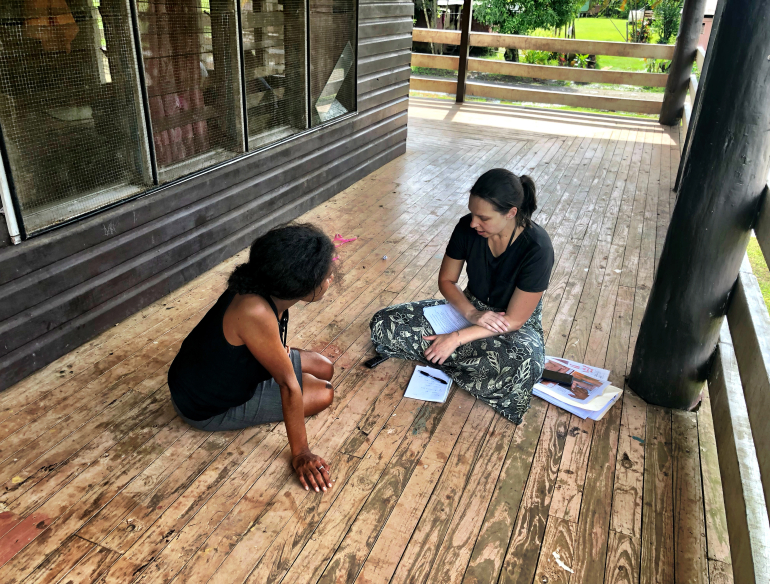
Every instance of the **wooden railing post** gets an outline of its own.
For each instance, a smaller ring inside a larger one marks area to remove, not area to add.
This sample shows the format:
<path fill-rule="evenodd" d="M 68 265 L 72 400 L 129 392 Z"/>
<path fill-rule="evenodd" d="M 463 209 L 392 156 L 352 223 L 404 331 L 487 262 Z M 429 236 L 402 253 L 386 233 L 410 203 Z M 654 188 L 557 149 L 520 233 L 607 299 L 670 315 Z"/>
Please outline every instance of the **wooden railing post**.
<path fill-rule="evenodd" d="M 472 19 L 472 0 L 464 0 L 463 5 L 461 19 L 461 43 L 459 49 L 459 60 L 456 95 L 456 103 L 463 103 L 465 95 L 467 71 L 470 42 L 470 35 Z"/>
<path fill-rule="evenodd" d="M 677 37 L 674 55 L 668 73 L 668 78 L 660 114 L 659 123 L 665 125 L 675 125 L 682 116 L 683 108 L 689 85 L 689 80 L 696 54 L 698 43 L 702 28 L 706 0 L 684 0 L 679 32 Z"/>
<path fill-rule="evenodd" d="M 681 184 L 638 337 L 628 383 L 633 390 L 648 402 L 667 407 L 690 409 L 697 404 L 732 291 L 738 275 L 765 186 L 770 158 L 770 40 L 764 25 L 770 21 L 770 3 L 765 0 L 721 0 L 722 14 L 711 45 L 707 75 L 701 78 L 697 122 L 691 131 L 690 151 L 683 170 Z"/>

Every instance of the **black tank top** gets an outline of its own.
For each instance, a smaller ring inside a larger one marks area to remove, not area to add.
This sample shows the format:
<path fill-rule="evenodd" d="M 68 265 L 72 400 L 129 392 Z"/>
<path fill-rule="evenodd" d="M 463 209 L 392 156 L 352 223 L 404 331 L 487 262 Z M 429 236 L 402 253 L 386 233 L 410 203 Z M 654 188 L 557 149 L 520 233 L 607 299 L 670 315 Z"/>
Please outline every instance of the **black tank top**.
<path fill-rule="evenodd" d="M 227 289 L 185 339 L 169 370 L 168 383 L 173 400 L 180 412 L 189 419 L 198 421 L 210 418 L 248 401 L 253 397 L 257 384 L 271 378 L 270 374 L 252 354 L 246 345 L 233 346 L 226 340 L 223 330 L 223 317 L 236 293 Z M 282 344 L 286 345 L 288 314 L 287 309 L 279 320 L 279 326 Z M 277 308 L 271 298 L 265 297 L 278 319 Z"/>

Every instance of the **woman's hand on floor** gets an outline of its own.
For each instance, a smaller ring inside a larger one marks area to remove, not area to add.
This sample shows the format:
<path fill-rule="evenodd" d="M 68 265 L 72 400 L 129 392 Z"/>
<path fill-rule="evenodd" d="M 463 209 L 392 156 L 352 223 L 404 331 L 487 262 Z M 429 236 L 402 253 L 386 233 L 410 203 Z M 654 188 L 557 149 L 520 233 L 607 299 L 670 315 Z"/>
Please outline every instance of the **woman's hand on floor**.
<path fill-rule="evenodd" d="M 329 473 L 329 466 L 323 458 L 314 454 L 308 450 L 295 456 L 292 460 L 292 465 L 295 470 L 302 485 L 308 490 L 312 488 L 317 492 L 321 490 L 325 491 L 333 486 Z"/>
<path fill-rule="evenodd" d="M 426 340 L 434 342 L 425 350 L 425 356 L 427 360 L 433 363 L 443 364 L 448 357 L 460 346 L 459 341 L 459 335 L 456 333 L 445 334 L 426 336 L 422 337 Z"/>
<path fill-rule="evenodd" d="M 509 328 L 509 324 L 505 317 L 506 313 L 502 312 L 484 311 L 474 310 L 473 312 L 466 316 L 467 320 L 476 325 L 481 326 L 493 332 L 502 334 L 508 332 Z"/>

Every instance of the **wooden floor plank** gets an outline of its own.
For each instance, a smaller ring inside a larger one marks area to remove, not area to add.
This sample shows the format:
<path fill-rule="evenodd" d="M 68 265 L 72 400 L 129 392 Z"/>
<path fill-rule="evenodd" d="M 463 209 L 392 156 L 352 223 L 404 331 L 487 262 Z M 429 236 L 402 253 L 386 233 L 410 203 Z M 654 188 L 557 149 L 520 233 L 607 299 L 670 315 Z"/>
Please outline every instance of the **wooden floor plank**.
<path fill-rule="evenodd" d="M 647 436 L 645 444 L 645 476 L 650 477 L 644 483 L 644 509 L 642 526 L 640 578 L 640 584 L 661 584 L 674 581 L 674 565 L 673 476 L 671 412 L 663 408 L 647 405 Z"/>
<path fill-rule="evenodd" d="M 536 569 L 558 471 L 569 426 L 570 414 L 553 406 L 549 406 L 538 446 L 513 530 L 511 540 L 503 562 L 500 578 L 500 584 L 509 584 L 533 580 Z"/>
<path fill-rule="evenodd" d="M 590 420 L 585 420 L 573 415 L 570 419 L 569 427 L 560 464 L 552 501 L 549 510 L 549 515 L 574 522 L 578 521 L 587 467 L 587 463 L 592 440 L 594 423 Z"/>
<path fill-rule="evenodd" d="M 708 558 L 726 566 L 723 572 L 729 571 L 732 575 L 730 547 L 724 504 L 724 499 L 721 476 L 719 469 L 709 391 L 704 391 L 703 396 L 703 401 L 697 413 L 698 425 L 701 479 L 703 486 L 704 507 Z"/>
<path fill-rule="evenodd" d="M 672 418 L 674 544 L 675 556 L 674 561 L 675 581 L 680 582 L 691 582 L 695 584 L 707 584 L 709 580 L 707 559 L 703 493 L 699 466 L 700 462 L 698 440 L 697 414 L 693 412 L 672 411 Z"/>
<path fill-rule="evenodd" d="M 733 582 L 723 500 L 708 399 L 696 415 L 647 407 L 630 389 L 599 423 L 573 417 L 535 398 L 521 426 L 515 427 L 459 387 L 446 404 L 429 405 L 402 397 L 415 365 L 393 359 L 370 371 L 360 363 L 373 354 L 368 325 L 373 312 L 391 303 L 441 297 L 436 278 L 453 225 L 466 213 L 470 186 L 488 168 L 506 168 L 535 180 L 539 207 L 533 218 L 550 233 L 556 257 L 550 285 L 544 296 L 543 324 L 549 352 L 610 369 L 612 383 L 623 386 L 676 196 L 671 189 L 679 160 L 680 132 L 650 120 L 572 112 L 415 98 L 410 101 L 407 152 L 299 218 L 357 240 L 336 249 L 336 281 L 321 301 L 293 307 L 290 344 L 319 351 L 335 361 L 333 406 L 306 421 L 310 445 L 330 462 L 337 483 L 331 493 L 309 493 L 299 487 L 288 463 L 286 431 L 282 423 L 222 434 L 208 434 L 191 429 L 175 416 L 165 384 L 169 366 L 182 340 L 226 287 L 228 274 L 249 255 L 243 251 L 0 394 L 0 476 L 0 582 L 7 583 L 249 582 L 460 582 L 477 584 L 503 581 L 588 583 Z"/>
<path fill-rule="evenodd" d="M 445 404 L 427 404 L 423 407 L 424 414 L 418 417 L 416 424 L 397 451 L 369 497 L 319 579 L 320 584 L 341 581 L 354 581 L 375 543 L 380 532 L 390 516 L 421 457 L 433 438 L 434 430 L 442 442 L 454 433 L 455 440 L 459 428 L 454 427 L 457 417 L 464 420 L 468 413 L 459 409 L 449 407 L 454 402 L 448 402 L 447 414 L 443 417 Z"/>
<path fill-rule="evenodd" d="M 444 538 L 480 449 L 494 414 L 493 410 L 478 400 L 474 405 L 447 463 L 438 485 L 431 495 L 427 504 L 400 558 L 392 581 L 424 582 L 432 566 L 439 547 Z"/>
<path fill-rule="evenodd" d="M 542 542 L 541 551 L 534 577 L 533 582 L 544 583 L 569 584 L 573 571 L 572 567 L 574 556 L 574 547 L 576 531 L 576 524 L 568 520 L 553 516 L 549 516 Z"/>
<path fill-rule="evenodd" d="M 404 490 L 355 581 L 362 584 L 386 583 L 390 581 L 433 492 L 442 479 L 442 483 L 438 488 L 442 496 L 441 505 L 445 504 L 447 493 L 443 487 L 443 479 L 449 485 L 455 475 L 464 477 L 463 468 L 470 469 L 470 463 L 482 453 L 477 450 L 481 445 L 485 426 L 490 426 L 486 437 L 487 443 L 498 438 L 501 443 L 514 430 L 511 423 L 490 425 L 496 417 L 493 409 L 480 401 L 476 401 L 462 427 L 461 433 L 449 432 L 442 435 L 436 434 L 428 445 Z M 430 513 L 441 509 L 430 509 L 425 512 Z"/>
<path fill-rule="evenodd" d="M 432 582 L 436 581 L 457 583 L 461 582 L 485 513 L 516 427 L 500 416 L 495 416 L 484 443 L 479 452 L 472 472 L 467 482 L 462 496 L 442 542 L 427 581 Z"/>
<path fill-rule="evenodd" d="M 570 579 L 570 584 L 600 584 L 604 569 L 607 552 L 612 493 L 617 452 L 621 408 L 616 403 L 600 421 L 595 424 L 579 518 L 576 530 L 574 549 L 573 573 Z"/>
<path fill-rule="evenodd" d="M 625 534 L 610 530 L 607 553 L 607 559 L 604 577 L 605 584 L 639 584 L 640 539 Z"/>
<path fill-rule="evenodd" d="M 463 580 L 464 584 L 479 584 L 496 581 L 501 570 L 513 531 L 518 511 L 531 470 L 535 453 L 548 409 L 547 403 L 537 398 L 533 398 L 533 402 L 516 433 L 509 449 L 477 539 Z"/>

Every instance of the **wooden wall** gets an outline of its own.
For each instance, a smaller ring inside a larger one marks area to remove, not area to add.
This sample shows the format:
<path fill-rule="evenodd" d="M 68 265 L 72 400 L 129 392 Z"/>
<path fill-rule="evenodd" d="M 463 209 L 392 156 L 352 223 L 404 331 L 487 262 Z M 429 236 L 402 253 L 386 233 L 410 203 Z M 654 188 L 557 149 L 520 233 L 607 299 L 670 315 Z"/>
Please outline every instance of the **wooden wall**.
<path fill-rule="evenodd" d="M 263 152 L 250 154 L 202 175 L 185 179 L 156 192 L 14 246 L 0 247 L 0 390 L 6 388 L 248 246 L 256 236 L 273 226 L 293 219 L 405 152 L 413 2 L 360 1 L 359 13 L 358 115 L 332 126 L 300 137 Z"/>

